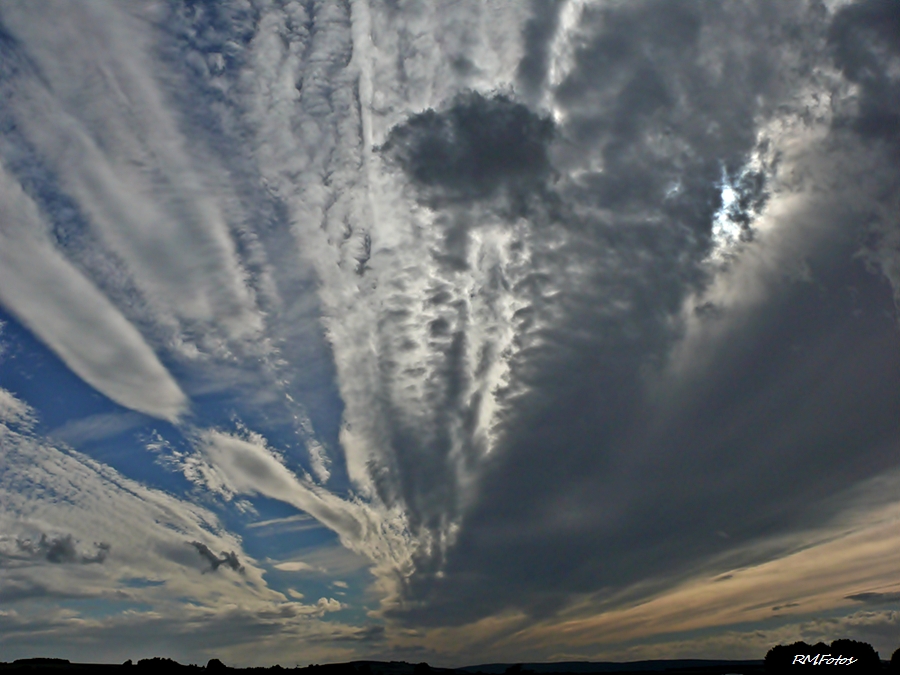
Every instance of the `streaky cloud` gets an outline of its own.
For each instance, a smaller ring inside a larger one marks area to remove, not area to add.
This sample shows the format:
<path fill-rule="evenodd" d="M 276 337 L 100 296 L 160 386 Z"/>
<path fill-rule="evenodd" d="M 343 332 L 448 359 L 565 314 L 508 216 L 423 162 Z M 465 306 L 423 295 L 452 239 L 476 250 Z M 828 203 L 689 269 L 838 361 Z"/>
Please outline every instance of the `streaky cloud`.
<path fill-rule="evenodd" d="M 0 166 L 0 301 L 38 337 L 74 372 L 86 382 L 117 403 L 142 413 L 175 422 L 188 410 L 188 400 L 174 379 L 139 332 L 89 279 L 84 276 L 46 237 L 47 226 L 35 203 L 14 178 Z"/>

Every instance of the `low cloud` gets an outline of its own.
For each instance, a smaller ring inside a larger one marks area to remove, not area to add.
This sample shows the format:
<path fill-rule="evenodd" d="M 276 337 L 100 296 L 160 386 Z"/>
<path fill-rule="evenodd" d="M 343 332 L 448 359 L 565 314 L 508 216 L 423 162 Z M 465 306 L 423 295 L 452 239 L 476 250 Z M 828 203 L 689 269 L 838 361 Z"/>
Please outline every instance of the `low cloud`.
<path fill-rule="evenodd" d="M 385 640 L 386 636 L 386 631 L 384 626 L 378 625 L 375 625 L 364 628 L 362 628 L 352 633 L 336 636 L 333 639 L 338 642 L 381 642 Z"/>

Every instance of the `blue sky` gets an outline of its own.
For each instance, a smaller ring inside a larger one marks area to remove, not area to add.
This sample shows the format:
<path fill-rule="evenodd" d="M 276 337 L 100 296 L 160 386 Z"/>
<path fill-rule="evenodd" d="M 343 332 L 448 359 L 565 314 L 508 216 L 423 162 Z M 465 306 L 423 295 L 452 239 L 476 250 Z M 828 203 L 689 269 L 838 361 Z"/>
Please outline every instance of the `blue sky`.
<path fill-rule="evenodd" d="M 232 665 L 288 665 L 377 658 L 455 666 L 492 661 L 760 658 L 778 642 L 862 639 L 887 655 L 897 647 L 900 466 L 898 154 L 900 95 L 897 4 L 886 0 L 724 3 L 644 1 L 305 2 L 301 0 L 0 2 L 0 642 L 6 660 L 39 655 L 109 663 L 160 655 L 197 664 L 215 656 Z"/>

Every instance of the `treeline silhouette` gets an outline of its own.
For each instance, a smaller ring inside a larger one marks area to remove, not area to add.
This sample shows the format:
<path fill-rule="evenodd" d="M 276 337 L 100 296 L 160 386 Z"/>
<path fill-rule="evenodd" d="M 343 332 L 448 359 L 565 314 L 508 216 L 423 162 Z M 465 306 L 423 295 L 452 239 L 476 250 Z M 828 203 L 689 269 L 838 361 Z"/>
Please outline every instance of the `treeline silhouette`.
<path fill-rule="evenodd" d="M 424 662 L 415 664 L 399 661 L 358 661 L 346 663 L 285 667 L 278 665 L 267 667 L 231 668 L 214 657 L 204 665 L 183 665 L 170 658 L 156 657 L 116 664 L 72 663 L 65 659 L 49 658 L 20 659 L 10 663 L 0 662 L 0 674 L 6 671 L 30 675 L 66 675 L 70 673 L 98 673 L 102 675 L 145 675 L 151 673 L 216 673 L 220 675 L 230 672 L 253 674 L 289 672 L 301 675 L 601 675 L 662 672 L 683 675 L 720 675 L 726 673 L 752 674 L 796 672 L 798 668 L 839 665 L 863 672 L 892 672 L 900 675 L 900 647 L 893 653 L 890 662 L 881 661 L 877 651 L 868 643 L 847 639 L 838 639 L 828 644 L 821 642 L 810 644 L 801 641 L 772 647 L 761 661 L 689 660 L 665 660 L 624 663 L 590 663 L 586 662 L 473 666 L 457 669 L 433 667 Z"/>
<path fill-rule="evenodd" d="M 838 665 L 868 672 L 888 671 L 900 674 L 900 648 L 894 651 L 888 664 L 882 661 L 877 651 L 869 643 L 848 639 L 838 639 L 828 644 L 821 642 L 812 645 L 801 641 L 786 645 L 778 645 L 770 649 L 764 659 L 765 671 L 773 673 L 792 672 L 799 668 Z"/>

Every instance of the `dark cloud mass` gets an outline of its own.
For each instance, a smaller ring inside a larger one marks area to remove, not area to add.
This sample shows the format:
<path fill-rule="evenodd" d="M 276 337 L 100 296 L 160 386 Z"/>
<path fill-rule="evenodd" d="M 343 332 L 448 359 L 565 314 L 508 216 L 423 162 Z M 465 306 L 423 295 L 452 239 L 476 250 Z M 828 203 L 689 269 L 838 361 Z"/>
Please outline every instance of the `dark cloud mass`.
<path fill-rule="evenodd" d="M 190 543 L 195 548 L 202 558 L 206 560 L 210 565 L 210 571 L 217 571 L 220 566 L 224 565 L 235 571 L 243 572 L 244 568 L 240 563 L 235 552 L 223 552 L 221 558 L 215 555 L 209 547 L 200 542 L 195 541 Z"/>
<path fill-rule="evenodd" d="M 554 130 L 552 121 L 537 115 L 523 105 L 502 94 L 486 97 L 475 91 L 458 95 L 443 111 L 428 110 L 412 117 L 404 123 L 393 128 L 381 149 L 384 154 L 399 164 L 420 191 L 426 202 L 435 207 L 446 204 L 468 203 L 502 196 L 521 205 L 533 191 L 542 191 L 551 171 L 547 150 Z"/>
<path fill-rule="evenodd" d="M 40 539 L 36 541 L 29 539 L 17 539 L 16 544 L 19 551 L 26 556 L 33 558 L 41 558 L 53 564 L 76 563 L 86 564 L 95 563 L 103 563 L 106 559 L 112 546 L 107 543 L 94 543 L 95 552 L 91 554 L 79 552 L 75 538 L 70 534 L 62 535 L 48 538 L 46 534 L 42 534 Z"/>
<path fill-rule="evenodd" d="M 900 601 L 900 593 L 887 593 L 869 592 L 848 596 L 846 598 L 858 602 L 876 605 L 881 604 L 894 604 Z"/>
<path fill-rule="evenodd" d="M 410 598 L 422 602 L 395 613 L 409 623 L 463 623 L 510 607 L 548 617 L 576 595 L 644 583 L 646 589 L 665 587 L 730 549 L 826 519 L 821 501 L 844 485 L 896 466 L 890 450 L 898 440 L 897 333 L 889 312 L 891 287 L 855 256 L 866 227 L 851 209 L 835 219 L 830 234 L 807 250 L 808 281 L 791 280 L 789 270 L 766 281 L 767 304 L 738 318 L 710 304 L 696 309 L 703 322 L 742 322 L 706 355 L 707 367 L 671 380 L 663 371 L 683 333 L 676 316 L 686 299 L 711 284 L 709 258 L 724 173 L 736 195 L 724 215 L 741 230 L 744 243 L 753 239 L 753 223 L 770 200 L 769 180 L 778 175 L 778 163 L 747 169 L 753 153 L 766 153 L 765 123 L 793 105 L 792 96 L 845 33 L 841 22 L 868 22 L 886 37 L 876 17 L 888 7 L 845 9 L 829 27 L 819 5 L 804 4 L 638 2 L 586 7 L 572 69 L 554 91 L 562 122 L 557 130 L 505 96 L 468 94 L 395 127 L 385 145 L 428 204 L 454 223 L 465 208 L 503 193 L 536 195 L 566 208 L 530 208 L 524 240 L 532 251 L 532 270 L 510 288 L 527 305 L 517 313 L 517 351 L 499 425 L 500 440 L 479 482 L 479 502 L 465 515 L 460 536 L 439 576 L 423 572 L 411 579 Z M 855 62 L 893 51 L 860 40 Z M 862 76 L 848 64 L 839 52 L 838 63 L 851 79 Z M 523 119 L 499 135 L 492 130 L 509 119 Z M 544 76 L 530 71 L 521 75 L 531 83 Z"/>
<path fill-rule="evenodd" d="M 895 145 L 900 139 L 900 51 L 900 6 L 890 0 L 867 0 L 863 2 L 854 3 L 840 9 L 829 27 L 828 38 L 836 63 L 847 79 L 859 86 L 858 107 L 856 112 L 840 122 L 848 124 L 865 138 L 882 140 Z"/>

